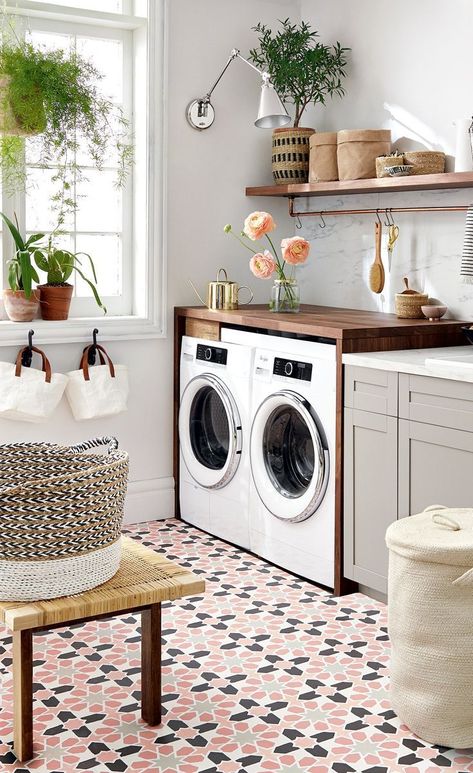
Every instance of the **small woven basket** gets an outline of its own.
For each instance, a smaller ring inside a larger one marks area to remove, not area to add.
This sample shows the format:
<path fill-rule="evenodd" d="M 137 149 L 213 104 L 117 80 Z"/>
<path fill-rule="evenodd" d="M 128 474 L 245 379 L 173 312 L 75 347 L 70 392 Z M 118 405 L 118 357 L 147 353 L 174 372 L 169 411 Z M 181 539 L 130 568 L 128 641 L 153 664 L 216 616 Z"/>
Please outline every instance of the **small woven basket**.
<path fill-rule="evenodd" d="M 405 163 L 411 165 L 412 169 L 411 173 L 415 175 L 444 173 L 445 171 L 446 158 L 445 153 L 434 151 L 414 151 L 412 152 L 405 152 L 404 155 Z"/>
<path fill-rule="evenodd" d="M 416 319 L 424 318 L 424 315 L 422 311 L 422 306 L 428 303 L 429 297 L 427 294 L 416 291 L 409 288 L 408 278 L 404 276 L 405 291 L 401 293 L 396 293 L 395 298 L 395 307 L 397 318 Z"/>
<path fill-rule="evenodd" d="M 389 173 L 387 170 L 388 168 L 398 166 L 404 164 L 404 154 L 392 154 L 394 155 L 380 156 L 376 158 L 376 174 L 377 178 L 389 177 Z"/>
<path fill-rule="evenodd" d="M 290 128 L 282 127 L 273 131 L 272 140 L 272 163 L 273 179 L 276 184 L 303 183 L 308 182 L 310 152 L 309 139 L 314 133 L 313 128 L 294 127 Z"/>
<path fill-rule="evenodd" d="M 22 601 L 43 600 L 84 592 L 110 579 L 118 571 L 120 560 L 120 538 L 128 475 L 128 454 L 118 450 L 116 438 L 102 437 L 71 447 L 42 443 L 27 443 L 0 445 L 0 600 Z M 108 455 L 81 453 L 91 448 L 108 444 Z"/>

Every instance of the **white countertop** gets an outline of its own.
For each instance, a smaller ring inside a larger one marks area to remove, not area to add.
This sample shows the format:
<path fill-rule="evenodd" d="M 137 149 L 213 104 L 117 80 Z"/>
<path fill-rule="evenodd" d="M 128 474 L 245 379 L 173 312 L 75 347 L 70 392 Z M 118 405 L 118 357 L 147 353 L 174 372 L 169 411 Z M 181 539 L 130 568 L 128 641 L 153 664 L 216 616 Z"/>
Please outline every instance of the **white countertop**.
<path fill-rule="evenodd" d="M 425 349 L 400 350 L 351 354 L 344 354 L 342 360 L 345 365 L 352 365 L 382 370 L 443 378 L 473 382 L 473 345 Z M 455 364 L 458 359 L 461 364 L 461 358 L 466 358 L 467 365 Z M 431 360 L 439 361 L 439 366 L 432 365 Z"/>

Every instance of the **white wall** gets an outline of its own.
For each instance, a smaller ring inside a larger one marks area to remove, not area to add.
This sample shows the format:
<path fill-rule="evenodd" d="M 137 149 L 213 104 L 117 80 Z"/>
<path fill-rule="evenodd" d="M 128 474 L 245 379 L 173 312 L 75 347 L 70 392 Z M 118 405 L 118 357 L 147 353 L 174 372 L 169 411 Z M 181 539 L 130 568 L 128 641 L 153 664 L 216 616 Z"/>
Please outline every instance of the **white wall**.
<path fill-rule="evenodd" d="M 320 131 L 347 128 L 391 128 L 395 145 L 401 149 L 440 149 L 448 154 L 451 169 L 455 148 L 455 119 L 473 114 L 473 100 L 466 80 L 470 67 L 470 52 L 473 33 L 473 16 L 470 0 L 456 0 L 453 4 L 438 0 L 399 0 L 394 6 L 386 0 L 358 0 L 352 4 L 344 0 L 302 0 L 302 17 L 319 30 L 323 42 L 330 43 L 336 40 L 352 48 L 345 98 L 326 102 L 328 107 L 312 109 L 303 123 Z M 370 216 L 327 218 L 327 229 L 320 229 L 317 219 L 304 219 L 304 232 L 313 242 L 311 263 L 301 272 L 304 301 L 368 309 L 393 310 L 394 292 L 401 290 L 402 278 L 407 273 L 414 287 L 425 291 L 449 305 L 451 316 L 468 319 L 473 313 L 473 287 L 459 283 L 459 274 L 465 215 L 461 214 L 426 214 L 399 214 L 400 235 L 394 254 L 391 273 L 382 297 L 373 296 L 367 287 L 367 278 L 374 248 L 374 219 Z M 386 194 L 309 200 L 309 208 L 318 209 L 467 204 L 473 201 L 473 192 L 467 190 L 437 193 Z"/>
<path fill-rule="evenodd" d="M 168 337 L 164 340 L 110 343 L 107 348 L 114 361 L 127 364 L 130 370 L 131 393 L 128 413 L 112 419 L 80 423 L 74 422 L 65 403 L 47 425 L 36 425 L 0 420 L 0 443 L 43 440 L 68 444 L 100 434 L 114 434 L 131 456 L 131 478 L 127 520 L 134 522 L 173 515 L 172 446 L 172 310 L 174 306 L 197 302 L 185 279 L 189 276 L 202 289 L 220 266 L 226 266 L 231 278 L 252 285 L 257 299 L 267 300 L 269 284 L 251 280 L 247 262 L 247 252 L 223 233 L 224 223 L 231 222 L 239 229 L 247 213 L 262 206 L 261 200 L 250 201 L 244 197 L 245 185 L 270 182 L 270 134 L 253 127 L 259 92 L 259 78 L 241 62 L 234 63 L 215 93 L 216 122 L 210 130 L 200 133 L 190 128 L 185 120 L 185 107 L 192 98 L 202 96 L 214 81 L 233 47 L 240 47 L 244 56 L 255 39 L 249 29 L 260 20 L 269 23 L 298 11 L 299 3 L 282 0 L 170 0 L 168 113 L 169 123 L 167 220 L 168 224 Z M 45 346 L 54 370 L 65 372 L 78 367 L 81 344 Z M 270 207 L 281 227 L 281 237 L 292 231 L 284 202 L 272 202 Z M 14 360 L 16 348 L 2 348 L 1 360 Z"/>

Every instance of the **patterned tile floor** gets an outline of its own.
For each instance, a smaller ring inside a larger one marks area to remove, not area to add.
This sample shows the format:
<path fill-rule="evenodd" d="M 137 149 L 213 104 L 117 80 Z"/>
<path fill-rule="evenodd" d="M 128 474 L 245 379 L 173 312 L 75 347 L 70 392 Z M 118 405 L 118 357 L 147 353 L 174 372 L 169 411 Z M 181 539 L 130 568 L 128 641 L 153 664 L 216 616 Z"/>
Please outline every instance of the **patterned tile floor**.
<path fill-rule="evenodd" d="M 443 770 L 473 772 L 473 750 L 460 752 L 424 744 L 399 723 L 390 707 L 386 670 L 389 652 L 385 608 L 360 594 L 340 599 L 175 520 L 135 526 L 130 535 L 207 578 L 207 595 L 167 605 L 163 612 L 164 722 L 160 728 L 148 729 L 139 718 L 140 678 L 140 623 L 131 616 L 111 622 L 92 623 L 35 637 L 35 699 L 34 708 L 35 760 L 27 765 L 17 765 L 12 750 L 12 718 L 9 638 L 0 639 L 0 677 L 2 681 L 2 709 L 0 715 L 0 773 L 71 773 L 76 771 L 162 773 L 369 773 L 437 773 Z"/>

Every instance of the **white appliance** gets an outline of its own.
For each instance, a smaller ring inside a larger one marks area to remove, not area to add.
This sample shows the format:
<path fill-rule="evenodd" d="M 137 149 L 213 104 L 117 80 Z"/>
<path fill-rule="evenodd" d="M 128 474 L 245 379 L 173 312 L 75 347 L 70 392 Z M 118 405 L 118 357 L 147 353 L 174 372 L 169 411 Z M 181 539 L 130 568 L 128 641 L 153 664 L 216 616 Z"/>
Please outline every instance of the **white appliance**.
<path fill-rule="evenodd" d="M 278 565 L 320 584 L 333 588 L 334 578 L 335 479 L 334 467 L 336 426 L 336 346 L 329 344 L 277 337 L 224 329 L 221 337 L 249 345 L 265 344 L 255 352 L 252 383 L 250 458 L 252 481 L 250 492 L 250 550 Z"/>
<path fill-rule="evenodd" d="M 182 340 L 180 379 L 181 388 L 179 422 L 180 458 L 180 507 L 183 520 L 244 548 L 249 548 L 249 486 L 250 478 L 249 455 L 250 415 L 250 389 L 254 349 L 234 344 L 228 344 L 185 336 Z"/>

